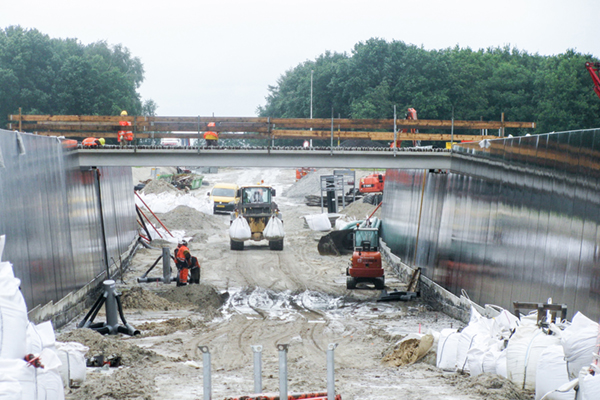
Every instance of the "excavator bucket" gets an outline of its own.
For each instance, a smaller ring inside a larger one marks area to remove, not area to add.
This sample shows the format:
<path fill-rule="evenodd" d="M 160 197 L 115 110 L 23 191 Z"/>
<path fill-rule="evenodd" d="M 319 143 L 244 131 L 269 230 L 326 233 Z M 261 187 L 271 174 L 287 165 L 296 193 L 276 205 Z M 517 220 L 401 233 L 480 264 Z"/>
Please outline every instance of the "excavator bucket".
<path fill-rule="evenodd" d="M 318 245 L 318 251 L 320 255 L 336 255 L 352 254 L 353 250 L 353 241 L 352 236 L 355 230 L 349 229 L 343 229 L 345 230 L 333 231 L 320 238 Z"/>

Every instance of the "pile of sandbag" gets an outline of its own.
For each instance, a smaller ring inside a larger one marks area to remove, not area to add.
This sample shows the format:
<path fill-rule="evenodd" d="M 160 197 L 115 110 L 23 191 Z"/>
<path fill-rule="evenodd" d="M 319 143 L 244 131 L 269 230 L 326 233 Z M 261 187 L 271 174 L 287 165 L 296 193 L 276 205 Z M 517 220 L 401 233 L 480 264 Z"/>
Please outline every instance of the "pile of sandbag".
<path fill-rule="evenodd" d="M 0 399 L 27 400 L 64 399 L 64 381 L 62 376 L 77 375 L 77 383 L 82 383 L 85 379 L 85 352 L 69 353 L 69 357 L 78 359 L 72 365 L 61 361 L 60 351 L 55 340 L 54 330 L 50 321 L 36 325 L 28 321 L 26 304 L 20 289 L 20 280 L 15 277 L 11 262 L 0 262 Z M 78 369 L 77 362 L 81 364 Z M 2 254 L 0 250 L 0 261 Z M 0 241 L 4 242 L 1 236 Z"/>
<path fill-rule="evenodd" d="M 474 376 L 484 373 L 497 374 L 506 377 L 522 389 L 535 390 L 537 400 L 587 400 L 596 399 L 600 390 L 600 367 L 596 366 L 598 347 L 599 325 L 577 312 L 571 323 L 546 324 L 543 328 L 538 325 L 536 313 L 519 319 L 506 310 L 488 306 L 487 311 L 492 310 L 495 316 L 491 318 L 483 316 L 472 306 L 470 323 L 463 330 L 445 329 L 440 332 L 438 343 L 436 364 L 439 368 L 467 373 Z M 578 388 L 577 397 L 574 388 Z"/>

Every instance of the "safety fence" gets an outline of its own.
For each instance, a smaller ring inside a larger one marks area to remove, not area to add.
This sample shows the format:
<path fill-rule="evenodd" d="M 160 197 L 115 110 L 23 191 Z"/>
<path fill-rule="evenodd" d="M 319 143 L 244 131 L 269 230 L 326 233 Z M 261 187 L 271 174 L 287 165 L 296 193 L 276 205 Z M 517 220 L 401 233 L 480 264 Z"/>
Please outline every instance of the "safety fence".
<path fill-rule="evenodd" d="M 513 301 L 545 303 L 551 297 L 553 302 L 567 305 L 569 318 L 578 310 L 596 321 L 600 316 L 600 195 L 600 130 L 595 129 L 465 143 L 454 147 L 450 171 L 430 170 L 387 170 L 384 196 L 382 236 L 393 253 L 409 266 L 422 268 L 422 274 L 456 295 L 464 291 L 474 301 L 480 304 L 495 304 L 512 310 Z"/>
<path fill-rule="evenodd" d="M 30 311 L 52 302 L 56 303 L 67 295 L 80 289 L 95 280 L 104 279 L 108 267 L 114 267 L 135 237 L 136 231 L 131 167 L 80 168 L 69 142 L 55 138 L 0 130 L 0 235 L 6 235 L 6 244 L 2 259 L 12 262 L 16 276 L 21 280 L 21 288 Z"/>

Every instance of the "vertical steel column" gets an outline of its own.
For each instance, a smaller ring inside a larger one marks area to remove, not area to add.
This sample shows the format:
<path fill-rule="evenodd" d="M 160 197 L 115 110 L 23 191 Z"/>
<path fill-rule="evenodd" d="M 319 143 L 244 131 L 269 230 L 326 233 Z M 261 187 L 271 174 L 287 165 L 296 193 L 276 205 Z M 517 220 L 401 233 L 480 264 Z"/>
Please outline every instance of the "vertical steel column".
<path fill-rule="evenodd" d="M 106 280 L 103 282 L 104 288 L 105 303 L 106 317 L 107 321 L 106 324 L 110 330 L 108 334 L 116 334 L 119 323 L 118 318 L 119 318 L 115 291 L 116 289 L 115 280 Z"/>
<path fill-rule="evenodd" d="M 169 247 L 165 246 L 162 248 L 163 270 L 163 283 L 166 284 L 170 284 L 171 280 L 171 276 L 170 255 L 170 251 Z"/>
<path fill-rule="evenodd" d="M 200 345 L 198 347 L 203 354 L 203 400 L 212 400 L 211 385 L 211 357 L 208 346 L 204 346 Z"/>
<path fill-rule="evenodd" d="M 396 105 L 394 105 L 394 135 L 393 150 L 393 154 L 395 158 L 397 154 L 397 120 Z"/>
<path fill-rule="evenodd" d="M 256 345 L 251 347 L 254 353 L 254 394 L 262 393 L 262 358 L 261 360 L 262 345 Z"/>
<path fill-rule="evenodd" d="M 280 393 L 279 400 L 288 400 L 288 395 L 287 378 L 288 380 L 287 371 L 287 353 L 289 344 L 278 344 L 277 348 L 279 352 L 279 385 Z"/>
<path fill-rule="evenodd" d="M 338 344 L 335 343 L 331 343 L 328 345 L 327 356 L 327 400 L 335 400 L 335 381 L 334 360 L 334 351 Z"/>

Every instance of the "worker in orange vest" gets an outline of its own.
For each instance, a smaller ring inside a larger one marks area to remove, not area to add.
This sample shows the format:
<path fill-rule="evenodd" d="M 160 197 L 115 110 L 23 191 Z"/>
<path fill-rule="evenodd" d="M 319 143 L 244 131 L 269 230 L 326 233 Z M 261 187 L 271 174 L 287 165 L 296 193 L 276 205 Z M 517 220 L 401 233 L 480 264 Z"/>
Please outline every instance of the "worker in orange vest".
<path fill-rule="evenodd" d="M 191 257 L 187 244 L 187 240 L 180 241 L 176 250 L 175 251 L 175 258 L 176 266 L 178 271 L 177 280 L 177 286 L 183 286 L 187 285 L 189 268 L 190 267 L 188 259 Z"/>
<path fill-rule="evenodd" d="M 105 140 L 104 138 L 100 138 L 88 137 L 82 141 L 82 146 L 85 147 L 89 147 L 93 148 L 103 146 L 105 145 Z"/>
<path fill-rule="evenodd" d="M 121 147 L 125 145 L 125 141 L 130 142 L 133 140 L 133 132 L 128 130 L 119 130 L 118 133 L 118 141 Z M 133 124 L 129 121 L 119 121 L 119 125 L 122 127 L 127 127 L 132 125 Z M 128 114 L 126 110 L 121 111 L 121 116 L 127 116 Z"/>
<path fill-rule="evenodd" d="M 190 284 L 199 284 L 200 282 L 200 271 L 201 273 L 200 265 L 198 261 L 197 257 L 190 257 L 189 263 L 190 267 Z"/>
<path fill-rule="evenodd" d="M 206 131 L 203 136 L 205 140 L 208 147 L 212 147 L 217 145 L 218 143 L 218 135 L 216 132 L 210 131 Z M 210 128 L 216 126 L 215 122 L 211 122 L 206 125 Z"/>

